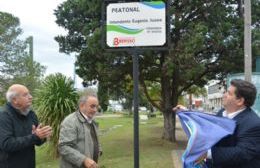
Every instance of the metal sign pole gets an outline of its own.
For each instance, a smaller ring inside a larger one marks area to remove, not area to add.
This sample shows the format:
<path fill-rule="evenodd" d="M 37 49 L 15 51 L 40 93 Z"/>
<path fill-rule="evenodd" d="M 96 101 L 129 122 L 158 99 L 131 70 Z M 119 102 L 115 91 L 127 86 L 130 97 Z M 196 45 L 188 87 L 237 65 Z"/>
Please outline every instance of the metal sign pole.
<path fill-rule="evenodd" d="M 139 168 L 139 116 L 138 111 L 139 104 L 138 93 L 139 69 L 138 54 L 136 49 L 133 49 L 133 56 L 132 54 L 133 62 L 133 71 L 134 89 L 134 95 L 133 93 L 134 99 L 133 103 L 134 107 L 134 168 Z"/>

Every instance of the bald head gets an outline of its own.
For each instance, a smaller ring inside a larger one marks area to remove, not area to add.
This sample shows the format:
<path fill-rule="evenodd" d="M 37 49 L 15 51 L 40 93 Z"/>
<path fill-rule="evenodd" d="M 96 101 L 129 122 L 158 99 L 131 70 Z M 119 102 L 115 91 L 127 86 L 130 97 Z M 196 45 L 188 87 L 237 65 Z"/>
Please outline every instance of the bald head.
<path fill-rule="evenodd" d="M 6 93 L 6 97 L 7 101 L 11 103 L 14 107 L 22 111 L 27 111 L 31 105 L 32 103 L 32 96 L 30 94 L 28 89 L 24 85 L 18 84 L 15 84 L 11 85 Z"/>
<path fill-rule="evenodd" d="M 27 88 L 23 85 L 18 84 L 14 84 L 9 87 L 7 92 L 6 93 L 6 98 L 8 102 L 12 102 L 12 99 L 17 96 L 19 95 L 19 94 L 22 90 L 26 90 Z"/>

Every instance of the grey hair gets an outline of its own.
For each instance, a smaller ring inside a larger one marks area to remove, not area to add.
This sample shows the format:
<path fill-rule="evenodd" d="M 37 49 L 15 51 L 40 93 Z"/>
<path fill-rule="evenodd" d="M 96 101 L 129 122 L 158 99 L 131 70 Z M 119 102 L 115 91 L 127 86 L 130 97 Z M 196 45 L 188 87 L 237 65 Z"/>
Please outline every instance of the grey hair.
<path fill-rule="evenodd" d="M 88 99 L 89 97 L 93 97 L 97 98 L 97 95 L 94 93 L 90 93 L 92 94 L 84 94 L 84 95 L 80 97 L 78 104 L 80 105 L 81 103 L 85 103 Z"/>
<path fill-rule="evenodd" d="M 12 99 L 17 96 L 18 96 L 18 93 L 12 90 L 13 91 L 9 90 L 6 92 L 6 98 L 7 102 L 12 102 Z"/>

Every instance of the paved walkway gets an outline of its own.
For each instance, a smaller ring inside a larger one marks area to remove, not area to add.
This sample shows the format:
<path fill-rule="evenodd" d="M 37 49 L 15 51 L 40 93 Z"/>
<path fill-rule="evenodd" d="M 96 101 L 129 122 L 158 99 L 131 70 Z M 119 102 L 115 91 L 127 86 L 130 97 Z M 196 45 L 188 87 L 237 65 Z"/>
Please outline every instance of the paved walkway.
<path fill-rule="evenodd" d="M 181 157 L 184 151 L 185 150 L 172 150 L 172 154 L 173 164 L 173 168 L 182 168 L 182 164 Z"/>
<path fill-rule="evenodd" d="M 120 114 L 106 114 L 98 113 L 96 116 L 96 118 L 112 118 L 121 117 L 124 115 Z"/>
<path fill-rule="evenodd" d="M 173 168 L 182 168 L 182 166 L 181 157 L 186 147 L 187 142 L 187 138 L 184 132 L 178 119 L 178 117 L 176 117 L 176 140 L 177 140 L 174 144 L 174 150 L 173 148 L 172 152 Z"/>

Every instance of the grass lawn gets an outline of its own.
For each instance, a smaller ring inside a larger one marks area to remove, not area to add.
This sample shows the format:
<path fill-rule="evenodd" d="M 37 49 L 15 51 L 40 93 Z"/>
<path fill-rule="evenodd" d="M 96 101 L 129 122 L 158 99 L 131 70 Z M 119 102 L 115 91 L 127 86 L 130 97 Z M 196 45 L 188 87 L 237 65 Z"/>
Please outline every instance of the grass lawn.
<path fill-rule="evenodd" d="M 102 144 L 103 154 L 99 161 L 100 168 L 134 168 L 133 126 L 133 119 L 129 117 L 123 117 L 113 118 L 107 117 L 109 118 L 97 118 L 97 122 L 99 123 L 99 128 L 101 133 L 100 138 L 101 146 Z M 173 148 L 176 148 L 176 144 L 161 139 L 162 132 L 163 128 L 163 118 L 150 118 L 145 124 L 140 122 L 139 127 L 139 162 L 141 168 L 168 168 L 173 167 L 173 164 L 171 156 L 171 152 Z M 46 149 L 46 145 L 43 145 L 43 147 L 37 148 L 37 157 L 36 155 L 37 168 L 58 168 L 58 159 L 51 158 L 50 154 Z"/>

